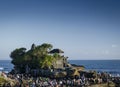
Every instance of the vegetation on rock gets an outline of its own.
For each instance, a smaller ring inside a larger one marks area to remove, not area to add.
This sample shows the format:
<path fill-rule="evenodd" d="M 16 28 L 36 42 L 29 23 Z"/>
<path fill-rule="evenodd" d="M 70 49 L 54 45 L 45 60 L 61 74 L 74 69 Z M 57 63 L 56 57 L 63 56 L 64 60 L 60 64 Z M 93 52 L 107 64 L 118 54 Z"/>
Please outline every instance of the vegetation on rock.
<path fill-rule="evenodd" d="M 57 56 L 55 52 L 54 54 L 56 55 L 50 55 L 49 53 L 51 50 L 53 46 L 51 44 L 45 43 L 44 44 L 36 46 L 34 45 L 36 44 L 32 44 L 31 49 L 29 50 L 25 49 L 27 48 L 21 47 L 23 48 L 18 48 L 12 51 L 10 55 L 10 56 L 12 60 L 12 64 L 14 65 L 15 69 L 19 70 L 20 72 L 24 73 L 26 69 L 26 67 L 30 67 L 28 68 L 32 69 L 47 68 L 51 68 L 52 67 L 52 63 L 55 61 L 55 57 L 60 55 L 58 53 Z"/>

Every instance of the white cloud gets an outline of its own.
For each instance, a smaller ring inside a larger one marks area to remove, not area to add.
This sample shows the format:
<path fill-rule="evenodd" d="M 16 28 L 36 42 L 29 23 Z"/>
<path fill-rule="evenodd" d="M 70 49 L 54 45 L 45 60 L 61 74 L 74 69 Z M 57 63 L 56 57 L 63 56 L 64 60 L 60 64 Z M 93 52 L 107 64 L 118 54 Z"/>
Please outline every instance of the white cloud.
<path fill-rule="evenodd" d="M 109 51 L 107 50 L 105 50 L 105 54 L 109 54 Z"/>
<path fill-rule="evenodd" d="M 117 46 L 118 45 L 114 44 L 113 43 L 112 48 L 116 48 Z"/>
<path fill-rule="evenodd" d="M 108 50 L 104 50 L 102 53 L 106 55 L 110 54 L 109 53 L 109 51 Z"/>

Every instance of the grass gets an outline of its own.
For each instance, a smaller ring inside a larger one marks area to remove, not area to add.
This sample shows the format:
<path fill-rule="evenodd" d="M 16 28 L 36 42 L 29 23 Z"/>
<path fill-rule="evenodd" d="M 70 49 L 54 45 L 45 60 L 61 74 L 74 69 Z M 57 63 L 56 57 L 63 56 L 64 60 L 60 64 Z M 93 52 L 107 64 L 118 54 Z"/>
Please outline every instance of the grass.
<path fill-rule="evenodd" d="M 0 87 L 2 87 L 3 84 L 7 82 L 3 77 L 0 77 Z"/>

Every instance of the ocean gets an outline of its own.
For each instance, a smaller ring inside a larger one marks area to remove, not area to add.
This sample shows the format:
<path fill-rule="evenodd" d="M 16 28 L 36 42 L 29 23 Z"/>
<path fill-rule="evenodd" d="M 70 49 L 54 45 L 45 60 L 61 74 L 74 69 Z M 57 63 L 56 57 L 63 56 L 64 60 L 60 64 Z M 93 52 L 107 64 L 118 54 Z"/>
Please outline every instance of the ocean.
<path fill-rule="evenodd" d="M 0 60 L 0 72 L 4 71 L 5 72 L 7 73 L 10 72 L 13 68 L 14 67 L 12 63 L 11 65 L 11 60 Z"/>
<path fill-rule="evenodd" d="M 87 70 L 94 70 L 98 72 L 106 72 L 112 75 L 113 76 L 115 76 L 120 77 L 120 60 L 69 60 L 69 63 L 72 64 L 82 65 L 85 66 L 86 71 Z"/>
<path fill-rule="evenodd" d="M 116 76 L 120 76 L 120 60 L 68 60 L 69 63 L 72 64 L 82 65 L 85 66 L 86 71 L 87 70 L 95 70 L 99 72 L 107 72 L 111 74 L 112 75 Z M 12 65 L 10 60 L 0 60 L 0 71 L 10 72 L 13 68 L 15 66 Z"/>

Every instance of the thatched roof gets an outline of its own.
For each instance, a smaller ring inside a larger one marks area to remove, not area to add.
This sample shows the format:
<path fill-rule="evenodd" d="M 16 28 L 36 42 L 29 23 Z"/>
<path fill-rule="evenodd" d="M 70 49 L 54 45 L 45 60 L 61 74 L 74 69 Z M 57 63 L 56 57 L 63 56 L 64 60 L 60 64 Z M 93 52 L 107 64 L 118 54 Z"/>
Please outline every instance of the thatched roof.
<path fill-rule="evenodd" d="M 60 49 L 54 49 L 49 52 L 50 53 L 63 53 L 65 52 Z"/>
<path fill-rule="evenodd" d="M 84 68 L 86 67 L 82 65 L 70 64 L 74 67 L 84 67 Z"/>

